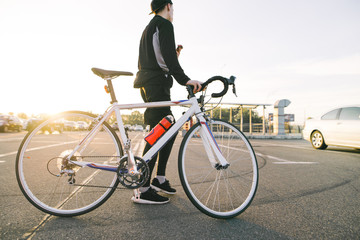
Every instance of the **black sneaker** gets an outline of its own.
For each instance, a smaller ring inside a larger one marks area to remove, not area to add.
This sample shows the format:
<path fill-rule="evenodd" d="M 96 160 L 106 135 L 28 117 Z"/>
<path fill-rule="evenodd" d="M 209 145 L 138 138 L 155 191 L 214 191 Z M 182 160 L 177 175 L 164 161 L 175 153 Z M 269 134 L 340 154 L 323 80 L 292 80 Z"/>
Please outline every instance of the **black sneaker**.
<path fill-rule="evenodd" d="M 169 194 L 174 194 L 176 193 L 176 189 L 172 188 L 168 180 L 165 180 L 165 182 L 161 184 L 157 178 L 154 178 L 152 182 L 151 187 L 155 189 L 156 191 L 160 191 Z"/>
<path fill-rule="evenodd" d="M 169 199 L 158 194 L 157 193 L 155 190 L 150 187 L 149 190 L 143 193 L 139 193 L 141 194 L 137 196 L 133 196 L 131 199 L 133 202 L 141 204 L 164 204 L 170 201 L 169 200 Z"/>

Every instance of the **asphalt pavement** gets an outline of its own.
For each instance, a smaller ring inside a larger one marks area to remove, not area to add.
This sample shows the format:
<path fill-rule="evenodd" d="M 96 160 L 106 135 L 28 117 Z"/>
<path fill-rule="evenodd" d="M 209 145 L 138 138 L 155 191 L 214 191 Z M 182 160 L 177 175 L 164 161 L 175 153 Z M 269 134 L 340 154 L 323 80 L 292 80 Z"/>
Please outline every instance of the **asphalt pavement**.
<path fill-rule="evenodd" d="M 227 220 L 214 219 L 205 215 L 195 208 L 187 198 L 181 187 L 177 171 L 177 156 L 181 138 L 179 134 L 168 164 L 167 177 L 178 192 L 175 196 L 170 196 L 170 203 L 158 206 L 138 205 L 131 202 L 132 190 L 119 190 L 104 204 L 96 210 L 81 216 L 70 218 L 53 217 L 38 210 L 27 201 L 18 187 L 15 175 L 15 163 L 16 153 L 25 132 L 20 133 L 0 133 L 0 239 L 360 239 L 360 150 L 330 147 L 324 151 L 314 150 L 308 142 L 300 140 L 250 139 L 257 156 L 260 172 L 260 179 L 257 193 L 250 207 L 238 217 Z M 141 132 L 135 137 L 140 141 L 143 137 Z"/>

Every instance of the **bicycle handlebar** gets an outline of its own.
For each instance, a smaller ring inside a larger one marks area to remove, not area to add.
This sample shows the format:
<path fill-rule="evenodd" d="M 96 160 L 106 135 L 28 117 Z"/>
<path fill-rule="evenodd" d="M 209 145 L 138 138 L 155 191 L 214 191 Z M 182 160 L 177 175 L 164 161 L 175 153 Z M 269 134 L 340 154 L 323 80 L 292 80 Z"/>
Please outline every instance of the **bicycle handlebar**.
<path fill-rule="evenodd" d="M 201 91 L 207 87 L 210 83 L 217 80 L 222 82 L 224 86 L 223 90 L 221 92 L 217 93 L 212 93 L 210 97 L 217 98 L 224 96 L 227 93 L 229 85 L 233 85 L 233 91 L 236 96 L 235 87 L 235 79 L 237 79 L 233 76 L 232 76 L 228 79 L 224 77 L 220 76 L 216 76 L 209 78 L 207 81 L 200 85 L 202 86 Z M 189 93 L 193 93 L 193 86 L 187 85 Z"/>
<path fill-rule="evenodd" d="M 210 95 L 214 98 L 218 98 L 221 97 L 226 94 L 228 90 L 228 86 L 229 84 L 226 78 L 219 76 L 215 76 L 209 79 L 205 82 L 202 85 L 202 90 L 208 86 L 211 82 L 218 80 L 222 82 L 224 87 L 222 91 L 218 93 L 213 93 Z"/>

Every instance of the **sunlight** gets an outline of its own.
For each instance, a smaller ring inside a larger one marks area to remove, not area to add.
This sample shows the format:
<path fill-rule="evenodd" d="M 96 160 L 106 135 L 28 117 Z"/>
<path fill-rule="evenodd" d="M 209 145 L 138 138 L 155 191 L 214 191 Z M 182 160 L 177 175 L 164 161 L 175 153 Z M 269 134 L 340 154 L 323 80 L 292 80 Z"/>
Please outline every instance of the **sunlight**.
<path fill-rule="evenodd" d="M 291 108 L 300 119 L 304 119 L 304 107 L 308 115 L 314 115 L 324 104 L 338 107 L 340 98 L 342 104 L 353 104 L 358 98 L 357 92 L 360 87 L 358 66 L 360 53 L 357 47 L 359 40 L 359 16 L 356 5 L 339 2 L 330 4 L 286 1 L 281 1 L 282 8 L 264 1 L 261 8 L 257 4 L 250 1 L 232 1 L 228 12 L 218 12 L 218 5 L 213 1 L 191 1 L 185 0 L 176 3 L 174 21 L 176 43 L 184 46 L 179 60 L 186 74 L 192 79 L 204 81 L 213 76 L 220 75 L 227 77 L 233 75 L 237 77 L 238 99 L 228 94 L 229 102 L 261 102 L 273 104 L 277 99 L 288 98 L 293 101 Z M 1 2 L 0 13 L 0 22 L 8 23 L 0 25 L 0 66 L 2 66 L 2 92 L 0 96 L 0 113 L 25 113 L 31 115 L 46 113 L 51 114 L 69 110 L 79 110 L 103 113 L 109 104 L 109 96 L 103 92 L 104 81 L 93 74 L 90 69 L 96 67 L 111 70 L 137 72 L 139 42 L 143 29 L 153 17 L 148 15 L 150 4 L 144 0 L 136 1 L 109 1 L 100 3 L 86 0 L 54 2 L 39 0 L 31 1 L 20 0 Z M 138 103 L 142 102 L 138 89 L 133 88 L 134 77 L 120 77 L 113 82 L 119 103 Z M 335 98 L 328 98 L 318 101 L 316 106 L 308 103 L 312 96 L 311 85 L 321 86 L 321 94 L 329 96 L 333 95 L 334 90 L 328 86 L 334 86 L 341 82 L 341 89 Z M 175 80 L 172 91 L 172 100 L 186 99 L 186 92 Z M 198 16 L 206 22 L 196 21 L 192 16 Z M 199 12 L 205 5 L 207 10 Z M 129 9 L 136 9 L 136 11 L 124 11 Z"/>

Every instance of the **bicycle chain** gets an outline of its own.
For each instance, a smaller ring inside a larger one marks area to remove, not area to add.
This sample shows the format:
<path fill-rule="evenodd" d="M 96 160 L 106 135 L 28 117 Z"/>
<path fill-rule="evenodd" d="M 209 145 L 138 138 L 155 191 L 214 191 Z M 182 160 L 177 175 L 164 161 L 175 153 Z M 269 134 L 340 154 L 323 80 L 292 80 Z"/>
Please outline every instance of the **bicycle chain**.
<path fill-rule="evenodd" d="M 80 158 L 121 158 L 124 156 L 75 156 L 73 157 Z"/>
<path fill-rule="evenodd" d="M 81 159 L 88 158 L 122 158 L 122 156 L 76 156 L 76 158 L 83 158 Z M 71 184 L 74 186 L 86 187 L 99 188 L 114 188 L 112 187 L 103 186 L 95 185 L 87 185 L 75 184 Z M 116 189 L 126 189 L 128 188 L 122 187 L 116 187 Z"/>
<path fill-rule="evenodd" d="M 115 188 L 113 187 L 102 186 L 96 185 L 87 185 L 75 184 L 71 184 L 74 186 L 84 187 L 99 188 L 108 188 L 106 189 L 111 188 Z M 127 189 L 129 188 L 121 187 L 117 187 L 114 189 Z"/>

